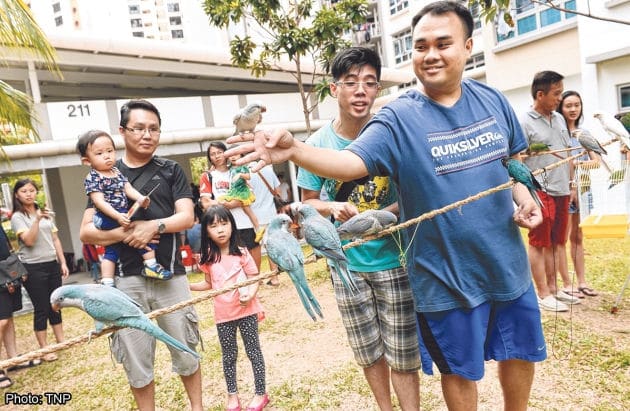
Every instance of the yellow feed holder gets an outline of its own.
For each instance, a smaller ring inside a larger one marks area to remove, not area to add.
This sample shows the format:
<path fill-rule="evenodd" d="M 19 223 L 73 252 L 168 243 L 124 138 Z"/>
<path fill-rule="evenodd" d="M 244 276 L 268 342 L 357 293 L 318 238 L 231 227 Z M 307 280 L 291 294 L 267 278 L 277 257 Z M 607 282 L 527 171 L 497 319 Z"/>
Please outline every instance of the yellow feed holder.
<path fill-rule="evenodd" d="M 575 177 L 578 188 L 579 209 L 581 222 L 580 226 L 585 238 L 624 238 L 629 232 L 630 198 L 630 162 L 626 161 L 615 162 L 613 156 L 607 156 L 607 167 L 603 167 L 595 161 L 581 161 L 577 163 Z M 612 147 L 608 149 L 612 153 L 619 150 Z"/>
<path fill-rule="evenodd" d="M 584 237 L 589 238 L 624 238 L 628 232 L 629 227 L 628 216 L 627 214 L 600 214 L 598 215 L 590 215 L 583 220 L 580 224 Z"/>

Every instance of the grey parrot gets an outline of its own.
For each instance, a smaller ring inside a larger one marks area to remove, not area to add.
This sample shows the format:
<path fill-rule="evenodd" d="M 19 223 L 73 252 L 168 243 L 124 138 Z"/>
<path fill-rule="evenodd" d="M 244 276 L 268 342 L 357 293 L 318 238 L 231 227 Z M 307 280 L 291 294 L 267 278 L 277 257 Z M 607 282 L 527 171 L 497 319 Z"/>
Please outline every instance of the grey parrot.
<path fill-rule="evenodd" d="M 315 252 L 327 258 L 335 270 L 344 286 L 353 293 L 359 290 L 347 266 L 347 259 L 342 249 L 340 237 L 331 221 L 321 216 L 315 208 L 308 204 L 298 204 L 297 209 L 305 240 L 313 248 Z"/>
<path fill-rule="evenodd" d="M 601 145 L 598 140 L 594 137 L 587 130 L 577 129 L 571 133 L 573 137 L 577 138 L 582 147 L 588 151 L 592 151 L 600 155 L 601 162 L 608 171 L 611 172 L 611 168 L 601 156 L 603 154 L 607 154 L 607 152 Z"/>
<path fill-rule="evenodd" d="M 234 116 L 233 123 L 236 127 L 234 135 L 249 132 L 253 132 L 258 124 L 262 121 L 262 113 L 266 112 L 266 107 L 259 101 L 255 101 L 242 108 L 238 114 Z"/>
<path fill-rule="evenodd" d="M 285 214 L 277 214 L 270 222 L 266 229 L 265 242 L 268 257 L 277 264 L 279 268 L 288 273 L 295 287 L 302 304 L 309 315 L 315 322 L 316 314 L 321 318 L 323 318 L 321 307 L 309 287 L 307 281 L 304 270 L 304 258 L 301 247 L 296 238 L 289 232 L 289 227 L 292 222 L 291 218 Z"/>
<path fill-rule="evenodd" d="M 63 307 L 75 307 L 83 310 L 95 320 L 95 331 L 91 331 L 90 334 L 100 332 L 107 325 L 135 328 L 144 331 L 159 340 L 181 351 L 185 351 L 196 358 L 200 358 L 197 353 L 165 332 L 149 319 L 142 311 L 139 304 L 132 299 L 126 294 L 116 288 L 97 284 L 81 284 L 79 285 L 64 285 L 54 290 L 50 298 L 51 307 L 56 311 Z"/>
<path fill-rule="evenodd" d="M 512 158 L 506 157 L 501 160 L 502 164 L 506 167 L 509 175 L 511 177 L 516 181 L 525 185 L 536 203 L 541 208 L 543 208 L 542 203 L 536 192 L 538 190 L 543 190 L 540 184 L 536 179 L 529 168 L 522 162 Z"/>
<path fill-rule="evenodd" d="M 391 226 L 397 222 L 397 218 L 395 214 L 385 210 L 366 210 L 354 216 L 336 228 L 341 240 L 348 240 L 377 233 Z"/>
<path fill-rule="evenodd" d="M 630 149 L 630 135 L 623 124 L 613 116 L 608 113 L 597 111 L 593 115 L 601 124 L 604 129 L 610 134 L 617 138 L 628 149 Z"/>

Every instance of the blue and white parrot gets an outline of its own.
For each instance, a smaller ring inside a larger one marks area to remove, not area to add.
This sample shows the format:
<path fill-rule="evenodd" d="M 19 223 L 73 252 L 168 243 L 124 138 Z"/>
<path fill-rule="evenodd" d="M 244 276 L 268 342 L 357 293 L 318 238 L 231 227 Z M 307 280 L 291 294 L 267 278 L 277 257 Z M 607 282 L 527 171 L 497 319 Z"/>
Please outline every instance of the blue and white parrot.
<path fill-rule="evenodd" d="M 179 350 L 187 352 L 196 358 L 200 358 L 197 353 L 165 332 L 149 319 L 142 311 L 139 304 L 132 299 L 126 294 L 116 288 L 97 284 L 82 284 L 80 285 L 64 285 L 54 290 L 50 298 L 51 305 L 56 312 L 62 307 L 75 307 L 83 310 L 95 320 L 95 331 L 90 331 L 91 334 L 100 332 L 107 325 L 139 329 L 153 336 L 157 339 Z"/>
<path fill-rule="evenodd" d="M 540 208 L 543 208 L 542 203 L 536 192 L 538 190 L 543 190 L 540 184 L 536 179 L 529 168 L 522 162 L 512 158 L 506 157 L 501 160 L 502 163 L 507 169 L 509 176 L 513 178 L 516 182 L 520 182 L 526 186 L 534 200 Z"/>
<path fill-rule="evenodd" d="M 265 242 L 268 257 L 277 264 L 279 268 L 288 273 L 295 287 L 299 297 L 306 311 L 315 322 L 316 314 L 323 319 L 323 315 L 319 304 L 308 285 L 304 270 L 304 258 L 301 247 L 297 240 L 289 231 L 289 227 L 292 222 L 291 218 L 285 214 L 279 214 L 271 220 L 266 229 Z"/>
<path fill-rule="evenodd" d="M 262 113 L 266 112 L 266 107 L 261 101 L 254 101 L 243 108 L 233 117 L 233 123 L 236 127 L 234 134 L 242 134 L 246 132 L 254 132 L 256 127 L 262 120 Z"/>
<path fill-rule="evenodd" d="M 300 224 L 303 229 L 303 234 L 306 241 L 314 250 L 316 254 L 319 254 L 327 258 L 335 270 L 344 286 L 353 293 L 359 290 L 352 276 L 348 270 L 347 263 L 347 259 L 342 249 L 340 237 L 331 221 L 321 216 L 315 208 L 308 204 L 298 204 L 297 208 Z"/>
<path fill-rule="evenodd" d="M 372 209 L 370 210 L 366 210 L 352 217 L 337 227 L 337 232 L 341 240 L 347 240 L 375 234 L 391 226 L 397 222 L 397 216 L 389 211 Z"/>

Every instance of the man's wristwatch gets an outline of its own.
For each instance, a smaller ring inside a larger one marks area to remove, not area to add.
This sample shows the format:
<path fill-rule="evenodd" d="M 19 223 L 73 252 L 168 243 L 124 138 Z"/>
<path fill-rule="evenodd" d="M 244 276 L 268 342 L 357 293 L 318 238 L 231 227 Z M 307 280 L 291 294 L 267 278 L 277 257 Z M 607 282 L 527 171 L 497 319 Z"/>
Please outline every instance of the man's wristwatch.
<path fill-rule="evenodd" d="M 166 227 L 163 221 L 159 220 L 157 224 L 157 228 L 158 234 L 161 234 L 165 232 L 166 228 Z"/>

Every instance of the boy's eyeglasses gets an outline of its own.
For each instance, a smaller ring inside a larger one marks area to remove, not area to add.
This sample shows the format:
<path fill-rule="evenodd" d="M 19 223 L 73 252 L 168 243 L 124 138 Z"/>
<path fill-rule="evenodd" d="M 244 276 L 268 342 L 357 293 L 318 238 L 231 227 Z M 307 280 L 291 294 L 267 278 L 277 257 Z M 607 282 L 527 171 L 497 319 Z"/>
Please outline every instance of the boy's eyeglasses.
<path fill-rule="evenodd" d="M 338 81 L 334 83 L 342 88 L 350 90 L 354 90 L 358 89 L 359 85 L 363 85 L 363 88 L 367 90 L 375 90 L 380 87 L 380 83 L 376 81 L 356 82 L 358 81 Z"/>
<path fill-rule="evenodd" d="M 147 132 L 152 136 L 156 136 L 160 134 L 161 130 L 157 128 L 135 128 L 123 127 L 124 129 L 133 134 L 136 136 L 144 136 Z"/>

